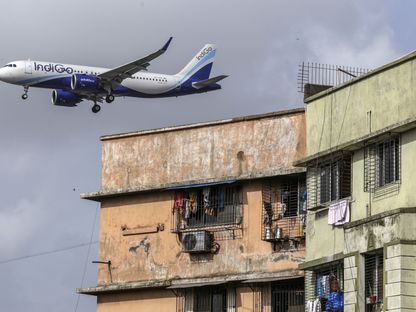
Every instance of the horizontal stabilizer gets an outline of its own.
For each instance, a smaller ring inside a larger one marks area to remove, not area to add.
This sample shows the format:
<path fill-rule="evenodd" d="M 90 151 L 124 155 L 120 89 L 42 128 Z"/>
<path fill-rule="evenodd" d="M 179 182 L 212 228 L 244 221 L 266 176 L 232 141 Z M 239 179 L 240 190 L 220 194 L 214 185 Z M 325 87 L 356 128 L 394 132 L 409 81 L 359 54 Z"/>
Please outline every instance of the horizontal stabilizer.
<path fill-rule="evenodd" d="M 203 88 L 218 82 L 222 80 L 227 77 L 229 77 L 226 75 L 221 75 L 219 76 L 204 80 L 192 83 L 192 86 L 197 89 Z"/>

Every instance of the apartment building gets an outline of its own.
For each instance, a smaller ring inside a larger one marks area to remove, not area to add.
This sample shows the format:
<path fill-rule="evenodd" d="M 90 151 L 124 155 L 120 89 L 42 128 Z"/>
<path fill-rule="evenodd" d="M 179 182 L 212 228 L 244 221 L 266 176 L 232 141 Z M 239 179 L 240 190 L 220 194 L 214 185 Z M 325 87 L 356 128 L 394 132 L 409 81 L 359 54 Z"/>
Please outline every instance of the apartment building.
<path fill-rule="evenodd" d="M 416 194 L 415 190 L 416 128 L 416 51 L 392 62 L 337 86 L 328 88 L 305 99 L 307 156 L 296 164 L 307 168 L 307 195 L 306 260 L 300 267 L 305 270 L 306 307 L 308 311 L 315 311 L 341 308 L 345 311 L 416 311 Z"/>
<path fill-rule="evenodd" d="M 305 247 L 306 199 L 305 168 L 293 167 L 293 161 L 306 158 L 304 109 L 286 111 L 196 124 L 105 136 L 102 137 L 102 166 L 101 189 L 97 192 L 82 194 L 83 198 L 101 203 L 97 286 L 77 289 L 78 293 L 96 296 L 98 312 L 121 311 L 299 311 L 304 311 L 304 286 L 303 271 L 297 268 L 304 260 Z"/>

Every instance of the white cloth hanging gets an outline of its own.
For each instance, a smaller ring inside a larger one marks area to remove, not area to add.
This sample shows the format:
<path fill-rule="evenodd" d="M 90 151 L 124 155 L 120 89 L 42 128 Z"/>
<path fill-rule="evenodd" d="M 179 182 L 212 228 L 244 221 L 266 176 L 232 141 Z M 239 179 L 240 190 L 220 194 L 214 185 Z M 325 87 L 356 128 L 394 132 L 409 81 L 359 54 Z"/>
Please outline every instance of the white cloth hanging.
<path fill-rule="evenodd" d="M 333 203 L 329 206 L 328 215 L 328 224 L 331 225 L 341 225 L 346 223 L 350 221 L 349 204 L 348 200 L 344 199 L 345 200 L 340 200 Z"/>

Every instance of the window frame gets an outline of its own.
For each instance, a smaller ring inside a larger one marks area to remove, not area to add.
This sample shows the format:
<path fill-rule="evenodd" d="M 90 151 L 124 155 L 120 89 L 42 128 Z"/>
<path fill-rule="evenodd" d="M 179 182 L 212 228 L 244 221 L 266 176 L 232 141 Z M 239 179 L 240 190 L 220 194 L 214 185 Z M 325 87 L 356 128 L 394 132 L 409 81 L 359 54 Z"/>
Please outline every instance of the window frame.
<path fill-rule="evenodd" d="M 350 197 L 352 193 L 352 153 L 335 158 L 334 160 L 329 160 L 321 164 L 317 173 L 319 178 L 318 184 L 319 186 L 319 204 L 324 205 L 334 201 Z"/>
<path fill-rule="evenodd" d="M 364 254 L 364 282 L 365 284 L 364 289 L 365 307 L 365 311 L 373 311 L 375 305 L 379 304 L 383 304 L 384 296 L 384 256 L 383 249 L 379 249 L 379 250 Z M 371 302 L 373 295 L 377 301 Z M 376 294 L 372 291 L 376 288 Z M 373 292 L 373 294 L 369 293 Z M 371 276 L 370 278 L 369 273 Z"/>
<path fill-rule="evenodd" d="M 242 197 L 241 186 L 238 184 L 221 184 L 203 187 L 187 188 L 175 190 L 172 212 L 173 220 L 173 230 L 176 232 L 183 232 L 213 228 L 218 228 L 233 226 L 240 226 L 242 219 Z M 196 205 L 196 212 L 188 211 L 186 207 L 189 203 L 191 194 L 196 194 L 196 202 L 193 204 Z M 183 206 L 179 208 L 176 204 L 178 193 L 183 193 Z M 204 189 L 209 187 L 209 205 L 204 204 Z"/>
<path fill-rule="evenodd" d="M 381 188 L 390 185 L 400 183 L 401 175 L 401 141 L 399 135 L 394 135 L 396 136 L 391 137 L 376 144 L 376 188 Z"/>

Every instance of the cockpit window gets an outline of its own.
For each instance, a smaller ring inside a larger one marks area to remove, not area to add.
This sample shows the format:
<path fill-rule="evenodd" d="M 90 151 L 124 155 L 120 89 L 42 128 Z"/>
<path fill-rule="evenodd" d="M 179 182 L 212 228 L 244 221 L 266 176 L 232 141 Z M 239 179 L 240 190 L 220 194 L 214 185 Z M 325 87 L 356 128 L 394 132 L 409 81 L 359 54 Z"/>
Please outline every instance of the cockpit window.
<path fill-rule="evenodd" d="M 3 67 L 17 67 L 17 65 L 15 64 L 7 64 Z"/>

